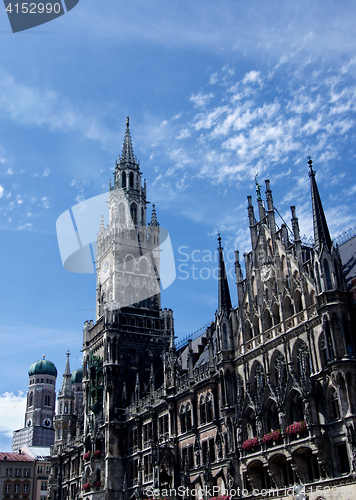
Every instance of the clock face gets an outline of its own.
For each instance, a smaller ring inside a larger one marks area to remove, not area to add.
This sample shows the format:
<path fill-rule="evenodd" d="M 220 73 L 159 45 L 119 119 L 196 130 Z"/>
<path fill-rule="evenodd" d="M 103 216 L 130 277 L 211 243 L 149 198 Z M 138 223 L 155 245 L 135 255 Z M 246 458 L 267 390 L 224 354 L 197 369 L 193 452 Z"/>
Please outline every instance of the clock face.
<path fill-rule="evenodd" d="M 46 427 L 51 427 L 51 420 L 49 418 L 45 418 L 43 422 L 43 426 Z"/>
<path fill-rule="evenodd" d="M 106 261 L 104 264 L 102 272 L 102 275 L 104 279 L 108 277 L 109 273 L 110 267 L 109 261 Z"/>

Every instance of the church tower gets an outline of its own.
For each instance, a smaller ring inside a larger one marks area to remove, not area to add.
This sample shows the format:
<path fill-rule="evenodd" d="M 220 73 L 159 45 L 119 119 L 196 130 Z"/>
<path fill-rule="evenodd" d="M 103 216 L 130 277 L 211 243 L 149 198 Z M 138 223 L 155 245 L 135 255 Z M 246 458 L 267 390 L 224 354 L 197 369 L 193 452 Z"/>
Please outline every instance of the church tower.
<path fill-rule="evenodd" d="M 17 451 L 24 445 L 31 446 L 48 447 L 52 445 L 54 441 L 54 435 L 53 422 L 55 411 L 55 386 L 57 375 L 57 370 L 54 364 L 50 361 L 45 359 L 45 355 L 43 355 L 43 359 L 35 362 L 30 367 L 28 371 L 29 379 L 29 387 L 27 397 L 25 419 L 25 428 L 14 431 L 12 446 L 13 451 Z"/>
<path fill-rule="evenodd" d="M 153 204 L 151 223 L 146 226 L 146 183 L 142 186 L 142 175 L 139 164 L 133 153 L 129 124 L 129 118 L 127 118 L 125 136 L 122 151 L 114 173 L 114 185 L 109 187 L 109 223 L 106 229 L 102 218 L 97 240 L 97 319 L 107 311 L 116 310 L 123 307 L 138 304 L 147 309 L 158 311 L 160 307 L 159 252 L 160 230 L 154 205 Z"/>
<path fill-rule="evenodd" d="M 99 452 L 106 457 L 105 470 L 101 469 L 101 479 L 97 465 L 94 473 L 92 467 L 85 468 L 85 477 L 90 478 L 94 474 L 96 483 L 104 484 L 108 499 L 113 493 L 123 489 L 125 447 L 122 437 L 124 432 L 125 410 L 128 405 L 136 403 L 163 384 L 164 376 L 162 357 L 169 349 L 174 328 L 172 310 L 161 309 L 160 294 L 160 229 L 154 204 L 150 222 L 146 222 L 146 183 L 142 184 L 142 175 L 139 164 L 133 153 L 129 122 L 127 117 L 122 153 L 115 165 L 114 184 L 110 183 L 108 196 L 109 212 L 109 222 L 106 228 L 102 217 L 97 238 L 97 295 L 96 322 L 85 322 L 83 337 L 83 353 L 84 357 L 83 376 L 85 418 L 85 454 Z"/>

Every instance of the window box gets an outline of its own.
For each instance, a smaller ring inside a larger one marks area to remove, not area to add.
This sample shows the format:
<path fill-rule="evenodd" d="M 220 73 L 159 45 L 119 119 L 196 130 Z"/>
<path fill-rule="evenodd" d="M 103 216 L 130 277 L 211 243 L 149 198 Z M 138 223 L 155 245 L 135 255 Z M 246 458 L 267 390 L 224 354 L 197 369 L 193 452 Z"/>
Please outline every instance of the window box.
<path fill-rule="evenodd" d="M 242 449 L 244 450 L 248 450 L 252 449 L 256 447 L 260 444 L 259 442 L 259 438 L 257 437 L 253 437 L 255 438 L 245 440 L 242 444 Z"/>

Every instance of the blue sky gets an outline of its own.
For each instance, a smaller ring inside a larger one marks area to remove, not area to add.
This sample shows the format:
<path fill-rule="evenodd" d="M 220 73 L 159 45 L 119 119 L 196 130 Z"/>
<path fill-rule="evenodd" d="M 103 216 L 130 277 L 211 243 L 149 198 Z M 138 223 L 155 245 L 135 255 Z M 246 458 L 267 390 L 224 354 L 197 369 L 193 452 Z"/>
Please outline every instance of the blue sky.
<path fill-rule="evenodd" d="M 354 1 L 265 1 L 159 0 L 106 1 L 83 0 L 63 17 L 31 30 L 12 35 L 4 8 L 0 15 L 0 152 L 1 310 L 0 334 L 2 349 L 0 393 L 0 450 L 11 449 L 10 431 L 23 425 L 28 366 L 44 354 L 57 365 L 59 389 L 68 348 L 71 352 L 71 369 L 81 366 L 82 327 L 85 320 L 95 318 L 95 276 L 67 273 L 61 263 L 54 224 L 61 213 L 80 201 L 105 192 L 123 143 L 126 118 L 129 114 L 134 151 L 148 184 L 148 199 L 156 204 L 159 223 L 169 231 L 176 259 L 177 279 L 163 294 L 162 305 L 174 310 L 176 334 L 179 338 L 212 321 L 217 304 L 217 284 L 213 277 L 217 230 L 221 231 L 228 269 L 233 269 L 232 250 L 238 249 L 241 255 L 250 248 L 246 211 L 246 196 L 255 192 L 253 177 L 258 171 L 263 193 L 265 179 L 270 179 L 276 206 L 287 223 L 290 219 L 290 205 L 296 205 L 302 234 L 312 235 L 307 153 L 312 155 L 318 183 L 333 238 L 355 224 L 356 40 L 354 34 L 355 12 Z M 233 304 L 237 302 L 232 270 L 230 281 Z"/>

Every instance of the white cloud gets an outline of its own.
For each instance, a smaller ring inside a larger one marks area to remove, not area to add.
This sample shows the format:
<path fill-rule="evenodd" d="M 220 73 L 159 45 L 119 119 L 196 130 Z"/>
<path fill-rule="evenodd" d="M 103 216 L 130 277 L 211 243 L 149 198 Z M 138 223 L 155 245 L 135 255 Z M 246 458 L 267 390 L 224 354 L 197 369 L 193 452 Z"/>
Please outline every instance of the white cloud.
<path fill-rule="evenodd" d="M 209 81 L 210 84 L 213 85 L 216 83 L 217 83 L 218 79 L 218 77 L 217 73 L 215 73 L 211 75 Z"/>
<path fill-rule="evenodd" d="M 4 434 L 7 437 L 12 437 L 13 431 L 23 427 L 24 423 L 24 416 L 26 408 L 26 395 L 20 390 L 17 395 L 12 392 L 6 392 L 0 395 L 0 433 Z"/>
<path fill-rule="evenodd" d="M 214 94 L 213 93 L 207 94 L 200 93 L 193 95 L 193 93 L 190 97 L 190 101 L 192 101 L 194 105 L 194 107 L 205 107 L 208 102 L 214 97 Z"/>
<path fill-rule="evenodd" d="M 0 185 L 0 198 L 2 198 L 4 194 L 4 187 Z"/>
<path fill-rule="evenodd" d="M 42 175 L 43 177 L 47 177 L 49 175 L 50 171 L 50 169 L 48 168 L 46 169 L 45 169 Z"/>
<path fill-rule="evenodd" d="M 253 70 L 248 73 L 246 73 L 242 81 L 243 84 L 252 83 L 261 83 L 262 81 L 260 74 L 261 75 L 260 71 L 257 71 Z"/>

